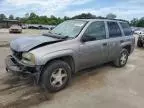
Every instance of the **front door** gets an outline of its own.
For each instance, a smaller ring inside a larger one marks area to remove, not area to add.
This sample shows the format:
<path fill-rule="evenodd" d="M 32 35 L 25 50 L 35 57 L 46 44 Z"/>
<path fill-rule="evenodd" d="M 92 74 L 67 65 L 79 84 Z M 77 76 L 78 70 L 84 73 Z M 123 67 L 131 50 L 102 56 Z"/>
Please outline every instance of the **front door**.
<path fill-rule="evenodd" d="M 87 37 L 89 37 L 93 40 L 88 40 L 84 42 L 81 43 L 80 48 L 79 56 L 80 58 L 80 66 L 81 68 L 85 68 L 99 64 L 106 62 L 108 59 L 108 43 L 106 37 L 106 32 L 105 25 L 104 21 L 98 21 L 91 23 L 84 34 L 82 38 Z"/>

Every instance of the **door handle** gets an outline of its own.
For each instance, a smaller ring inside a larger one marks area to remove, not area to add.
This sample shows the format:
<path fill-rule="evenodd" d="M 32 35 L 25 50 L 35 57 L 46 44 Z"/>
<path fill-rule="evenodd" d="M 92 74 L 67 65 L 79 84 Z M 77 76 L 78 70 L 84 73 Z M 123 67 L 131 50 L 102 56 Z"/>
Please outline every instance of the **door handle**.
<path fill-rule="evenodd" d="M 107 46 L 107 43 L 103 43 L 103 46 Z"/>

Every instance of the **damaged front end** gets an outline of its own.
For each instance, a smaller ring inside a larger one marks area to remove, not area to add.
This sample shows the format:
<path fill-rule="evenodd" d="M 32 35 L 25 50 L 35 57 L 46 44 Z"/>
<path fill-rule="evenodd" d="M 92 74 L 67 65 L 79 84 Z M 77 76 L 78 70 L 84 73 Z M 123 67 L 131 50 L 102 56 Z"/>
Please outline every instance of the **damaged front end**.
<path fill-rule="evenodd" d="M 27 74 L 35 77 L 38 83 L 41 72 L 41 70 L 43 66 L 41 65 L 37 65 L 36 60 L 36 59 L 32 53 L 29 53 L 33 50 L 47 45 L 62 41 L 62 40 L 50 37 L 42 36 L 38 36 L 40 37 L 34 37 L 36 38 L 29 37 L 21 38 L 14 40 L 10 43 L 10 46 L 12 54 L 8 56 L 7 57 L 5 61 L 6 66 L 6 70 L 9 72 L 20 74 Z"/>
<path fill-rule="evenodd" d="M 33 77 L 34 78 L 36 83 L 40 82 L 39 81 L 41 70 L 42 66 L 32 65 L 34 66 L 25 64 L 24 63 L 13 55 L 9 55 L 5 60 L 6 66 L 6 71 L 9 72 L 19 75 L 23 75 L 23 76 L 27 75 Z"/>

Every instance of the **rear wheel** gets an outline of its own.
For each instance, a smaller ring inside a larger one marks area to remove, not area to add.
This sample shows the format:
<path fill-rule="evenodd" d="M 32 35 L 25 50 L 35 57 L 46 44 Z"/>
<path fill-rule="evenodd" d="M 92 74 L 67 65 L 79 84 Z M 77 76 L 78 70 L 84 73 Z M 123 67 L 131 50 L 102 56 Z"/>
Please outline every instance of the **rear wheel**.
<path fill-rule="evenodd" d="M 139 48 L 143 47 L 143 42 L 142 44 L 141 40 L 139 40 L 137 41 L 137 45 Z"/>
<path fill-rule="evenodd" d="M 117 67 L 124 67 L 126 65 L 128 58 L 129 55 L 127 49 L 122 49 L 120 56 L 114 61 L 114 65 Z"/>
<path fill-rule="evenodd" d="M 44 89 L 49 91 L 51 92 L 55 92 L 59 91 L 68 85 L 69 82 L 71 78 L 71 69 L 69 65 L 66 62 L 58 60 L 56 61 L 51 62 L 49 65 L 47 65 L 43 72 L 42 78 L 41 80 L 41 84 Z"/>

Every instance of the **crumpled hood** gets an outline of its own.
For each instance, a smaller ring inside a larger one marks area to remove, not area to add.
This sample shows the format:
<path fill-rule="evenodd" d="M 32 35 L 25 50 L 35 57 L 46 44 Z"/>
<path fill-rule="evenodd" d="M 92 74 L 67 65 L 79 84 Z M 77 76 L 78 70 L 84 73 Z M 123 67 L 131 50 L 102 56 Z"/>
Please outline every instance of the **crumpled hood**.
<path fill-rule="evenodd" d="M 12 49 L 19 52 L 23 52 L 28 51 L 33 48 L 38 46 L 39 45 L 44 44 L 48 44 L 52 42 L 54 42 L 60 40 L 55 38 L 44 36 L 37 36 L 35 37 L 24 37 L 18 38 L 12 41 L 11 41 L 10 45 L 11 49 Z"/>

